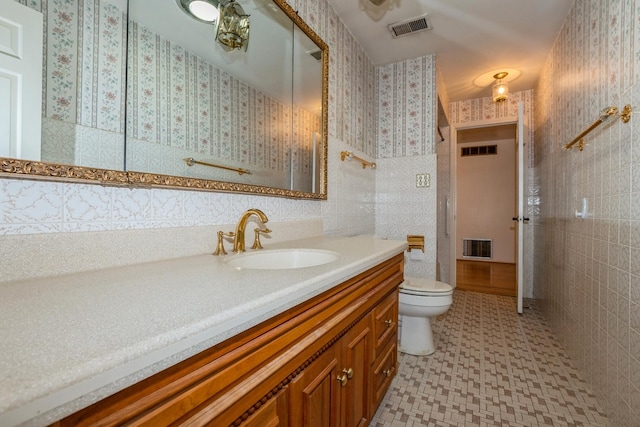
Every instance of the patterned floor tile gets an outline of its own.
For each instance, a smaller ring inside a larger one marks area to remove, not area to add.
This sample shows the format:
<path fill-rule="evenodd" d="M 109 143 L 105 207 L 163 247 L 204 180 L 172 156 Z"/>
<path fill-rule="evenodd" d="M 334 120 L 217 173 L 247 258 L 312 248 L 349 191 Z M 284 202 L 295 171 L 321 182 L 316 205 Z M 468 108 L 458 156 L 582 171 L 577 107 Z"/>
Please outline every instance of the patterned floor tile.
<path fill-rule="evenodd" d="M 527 301 L 525 312 L 521 315 L 516 314 L 516 298 L 455 290 L 451 309 L 432 324 L 437 351 L 429 356 L 416 356 L 399 353 L 398 373 L 372 421 L 369 427 L 424 426 L 610 426 L 606 416 L 585 382 L 573 365 L 535 305 L 535 301 Z"/>

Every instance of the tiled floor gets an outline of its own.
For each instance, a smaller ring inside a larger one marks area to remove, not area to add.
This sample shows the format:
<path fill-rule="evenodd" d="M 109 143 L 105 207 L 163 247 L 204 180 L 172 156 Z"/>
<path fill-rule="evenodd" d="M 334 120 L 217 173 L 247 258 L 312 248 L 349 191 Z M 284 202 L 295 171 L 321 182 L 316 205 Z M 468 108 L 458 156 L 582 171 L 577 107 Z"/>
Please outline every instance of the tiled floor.
<path fill-rule="evenodd" d="M 601 408 L 532 302 L 522 315 L 516 314 L 516 298 L 455 290 L 452 308 L 432 324 L 437 346 L 436 352 L 429 356 L 415 356 L 400 354 L 398 373 L 370 425 L 375 427 L 436 426 L 608 426 L 608 421 Z"/>

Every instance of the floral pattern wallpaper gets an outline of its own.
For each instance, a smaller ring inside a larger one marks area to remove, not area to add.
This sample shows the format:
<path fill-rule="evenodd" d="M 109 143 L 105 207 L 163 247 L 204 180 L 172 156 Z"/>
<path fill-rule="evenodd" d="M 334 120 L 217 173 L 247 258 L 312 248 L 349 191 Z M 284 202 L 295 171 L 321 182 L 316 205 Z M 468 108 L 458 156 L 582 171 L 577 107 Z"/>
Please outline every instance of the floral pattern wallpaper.
<path fill-rule="evenodd" d="M 339 159 L 340 150 L 353 150 L 371 159 L 375 159 L 376 147 L 375 69 L 354 38 L 344 26 L 326 0 L 291 0 L 290 4 L 307 23 L 328 43 L 330 51 L 329 94 L 329 156 L 328 199 L 324 202 L 297 200 L 240 194 L 206 193 L 195 191 L 121 188 L 71 183 L 46 182 L 24 179 L 0 179 L 0 236 L 43 233 L 60 234 L 93 230 L 104 231 L 225 224 L 244 210 L 256 206 L 264 208 L 273 222 L 300 219 L 323 219 L 324 233 L 349 235 L 375 232 L 375 183 L 370 170 L 358 170 L 343 164 Z M 45 119 L 45 122 L 61 123 L 54 132 L 57 138 L 63 139 L 86 134 L 75 129 L 75 124 Z M 17 0 L 46 14 L 49 2 L 45 0 Z M 89 137 L 93 141 L 108 139 L 100 130 L 98 138 Z M 349 117 L 343 116 L 346 108 L 351 108 L 353 115 Z M 344 65 L 347 60 L 352 65 L 355 58 L 358 69 Z M 86 206 L 97 206 L 101 208 L 86 210 Z M 357 124 L 344 127 L 343 122 Z M 354 179 L 353 172 L 363 175 Z M 68 1 L 72 6 L 78 3 Z"/>
<path fill-rule="evenodd" d="M 45 65 L 43 107 L 44 117 L 56 120 L 119 133 L 124 133 L 124 99 L 125 69 L 126 11 L 111 2 L 101 1 L 67 0 L 42 0 L 41 2 L 29 1 L 27 5 L 43 13 L 46 38 L 43 51 Z"/>
<path fill-rule="evenodd" d="M 536 228 L 535 245 L 535 294 L 542 301 L 546 316 L 574 362 L 580 369 L 615 426 L 637 426 L 640 419 L 640 125 L 635 114 L 626 125 L 617 119 L 600 126 L 584 138 L 586 145 L 582 152 L 575 149 L 565 151 L 561 148 L 594 122 L 605 107 L 631 104 L 636 111 L 640 97 L 640 0 L 582 0 L 576 1 L 545 63 L 535 94 L 535 178 L 540 190 L 540 223 Z M 576 211 L 581 210 L 583 198 L 587 200 L 587 218 L 576 218 Z"/>
<path fill-rule="evenodd" d="M 435 139 L 436 97 L 435 93 L 436 77 L 435 55 L 423 57 L 382 66 L 376 69 L 377 76 L 378 142 L 378 158 L 399 157 L 405 157 L 435 153 Z"/>
<path fill-rule="evenodd" d="M 294 171 L 307 172 L 311 170 L 313 134 L 322 131 L 321 117 L 273 99 L 142 26 L 134 22 L 130 27 L 130 64 L 132 71 L 128 84 L 130 96 L 128 136 L 133 139 L 184 150 L 187 156 L 201 156 L 234 161 L 241 165 L 262 167 L 278 171 L 289 171 L 293 165 Z M 292 136 L 296 142 L 292 157 L 289 152 Z M 155 170 L 159 173 L 167 173 L 172 171 Z"/>

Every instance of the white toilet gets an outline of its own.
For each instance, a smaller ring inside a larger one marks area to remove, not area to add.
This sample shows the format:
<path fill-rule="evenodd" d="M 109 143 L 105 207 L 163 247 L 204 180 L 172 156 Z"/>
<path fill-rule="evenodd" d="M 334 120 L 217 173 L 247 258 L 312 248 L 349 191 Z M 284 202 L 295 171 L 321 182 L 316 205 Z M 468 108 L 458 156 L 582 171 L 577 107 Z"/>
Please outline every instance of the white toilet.
<path fill-rule="evenodd" d="M 400 336 L 399 352 L 416 355 L 429 355 L 435 351 L 430 321 L 430 317 L 434 317 L 445 313 L 449 308 L 452 302 L 453 288 L 448 284 L 425 278 L 404 277 L 404 281 L 400 286 L 399 296 Z"/>

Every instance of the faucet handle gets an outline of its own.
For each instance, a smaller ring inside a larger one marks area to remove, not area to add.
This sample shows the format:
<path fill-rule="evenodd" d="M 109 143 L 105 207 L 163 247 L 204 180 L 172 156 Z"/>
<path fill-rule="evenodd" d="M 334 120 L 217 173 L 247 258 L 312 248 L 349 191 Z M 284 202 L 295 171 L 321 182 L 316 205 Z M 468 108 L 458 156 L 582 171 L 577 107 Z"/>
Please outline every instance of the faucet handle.
<path fill-rule="evenodd" d="M 260 233 L 271 233 L 271 230 L 267 228 L 265 229 L 256 228 L 254 231 L 255 235 L 255 237 L 254 242 L 251 248 L 252 249 L 262 249 L 263 247 L 260 240 Z"/>
<path fill-rule="evenodd" d="M 225 236 L 230 237 L 234 237 L 235 233 L 234 232 L 230 232 L 226 233 L 222 231 L 218 231 L 217 234 L 218 237 L 216 249 L 213 254 L 214 255 L 226 255 L 227 253 L 224 247 L 224 243 L 223 239 Z"/>

